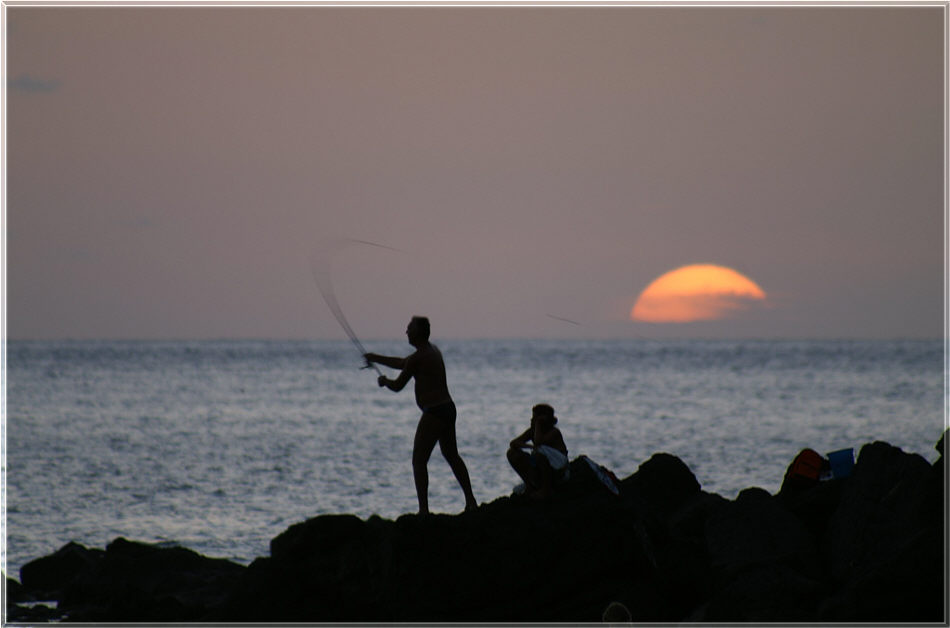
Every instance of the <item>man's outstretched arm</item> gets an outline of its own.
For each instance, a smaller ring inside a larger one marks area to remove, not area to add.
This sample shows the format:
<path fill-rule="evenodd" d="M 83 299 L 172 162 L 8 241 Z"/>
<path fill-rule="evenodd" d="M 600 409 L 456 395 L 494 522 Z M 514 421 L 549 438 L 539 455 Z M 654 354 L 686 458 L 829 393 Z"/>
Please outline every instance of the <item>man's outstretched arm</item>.
<path fill-rule="evenodd" d="M 395 369 L 405 369 L 408 358 L 383 356 L 373 353 L 366 353 L 364 356 L 368 363 L 377 363 Z"/>
<path fill-rule="evenodd" d="M 379 386 L 383 387 L 384 386 L 395 392 L 401 391 L 412 377 L 411 373 L 405 368 L 395 380 L 384 377 L 386 376 L 381 376 L 377 379 Z"/>

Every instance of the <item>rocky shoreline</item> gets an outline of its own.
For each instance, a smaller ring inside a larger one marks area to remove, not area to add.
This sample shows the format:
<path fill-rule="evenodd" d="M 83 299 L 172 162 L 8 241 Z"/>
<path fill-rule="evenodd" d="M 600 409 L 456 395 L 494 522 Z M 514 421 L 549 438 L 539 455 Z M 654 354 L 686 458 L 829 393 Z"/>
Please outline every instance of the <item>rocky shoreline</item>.
<path fill-rule="evenodd" d="M 744 490 L 733 501 L 703 490 L 691 470 L 676 456 L 658 452 L 610 491 L 582 456 L 571 462 L 571 477 L 551 500 L 538 502 L 519 496 L 502 497 L 464 514 L 361 519 L 352 515 L 322 515 L 292 526 L 270 542 L 270 554 L 247 566 L 203 556 L 185 548 L 156 546 L 118 538 L 102 550 L 71 543 L 22 567 L 19 581 L 6 578 L 7 623 L 70 622 L 555 622 L 600 623 L 608 606 L 610 618 L 635 622 L 947 622 L 944 434 L 936 446 L 941 455 L 935 464 L 880 441 L 862 446 L 850 477 L 794 484 L 787 480 L 777 495 L 756 487 Z"/>

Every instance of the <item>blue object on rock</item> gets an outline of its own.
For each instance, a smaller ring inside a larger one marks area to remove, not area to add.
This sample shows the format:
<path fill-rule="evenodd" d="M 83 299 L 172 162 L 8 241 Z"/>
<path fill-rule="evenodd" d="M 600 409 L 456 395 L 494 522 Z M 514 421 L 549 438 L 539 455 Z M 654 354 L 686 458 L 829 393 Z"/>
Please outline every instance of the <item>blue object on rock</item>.
<path fill-rule="evenodd" d="M 827 457 L 830 463 L 833 478 L 845 478 L 850 476 L 854 465 L 854 452 L 853 448 L 847 448 L 828 453 Z"/>

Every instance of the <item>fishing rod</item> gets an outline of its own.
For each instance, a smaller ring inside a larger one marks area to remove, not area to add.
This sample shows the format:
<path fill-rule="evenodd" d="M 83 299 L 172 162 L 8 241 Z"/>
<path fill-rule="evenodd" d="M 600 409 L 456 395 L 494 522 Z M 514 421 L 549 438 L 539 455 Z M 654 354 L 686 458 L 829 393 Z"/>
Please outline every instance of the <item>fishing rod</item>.
<path fill-rule="evenodd" d="M 352 343 L 363 358 L 367 352 L 343 312 L 336 297 L 332 281 L 332 255 L 349 244 L 361 244 L 401 252 L 397 249 L 368 241 L 349 238 L 325 242 L 310 258 L 310 269 L 317 288 L 328 307 Z M 383 376 L 376 364 L 367 362 L 363 369 L 373 368 L 379 376 Z"/>

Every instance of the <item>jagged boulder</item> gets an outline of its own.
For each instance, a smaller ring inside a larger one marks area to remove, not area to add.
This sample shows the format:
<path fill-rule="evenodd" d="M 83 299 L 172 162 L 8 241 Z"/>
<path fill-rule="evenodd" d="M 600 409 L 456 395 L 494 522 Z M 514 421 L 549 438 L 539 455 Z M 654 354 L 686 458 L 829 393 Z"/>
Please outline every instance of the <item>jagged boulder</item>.
<path fill-rule="evenodd" d="M 3 573 L 6 610 L 5 618 L 8 622 L 21 623 L 47 623 L 60 619 L 63 615 L 58 610 L 46 604 L 38 604 L 39 600 L 36 596 L 43 593 L 36 591 L 31 591 L 14 578 L 7 576 Z"/>
<path fill-rule="evenodd" d="M 830 519 L 824 541 L 826 552 L 830 559 L 829 567 L 836 583 L 844 583 L 889 548 L 907 541 L 909 531 L 920 524 L 918 514 L 926 494 L 922 489 L 931 467 L 920 455 L 906 453 L 886 443 L 876 442 L 864 446 L 861 450 L 849 485 L 843 492 L 838 509 Z"/>
<path fill-rule="evenodd" d="M 822 621 L 930 621 L 942 614 L 942 596 L 946 589 L 943 561 L 945 536 L 941 521 L 926 514 L 934 496 L 929 489 L 933 470 L 925 459 L 883 442 L 875 442 L 862 447 L 850 482 L 844 487 L 839 506 L 829 521 L 822 543 L 835 592 L 821 607 L 819 617 Z"/>
<path fill-rule="evenodd" d="M 813 483 L 774 495 L 756 487 L 744 490 L 733 501 L 704 491 L 690 469 L 676 455 L 656 453 L 625 480 L 615 482 L 607 471 L 583 457 L 571 461 L 569 479 L 550 500 L 538 502 L 522 496 L 505 496 L 462 515 L 403 516 L 393 521 L 374 516 L 364 520 L 352 515 L 324 515 L 293 525 L 271 541 L 270 554 L 245 567 L 187 550 L 116 539 L 103 551 L 71 544 L 22 568 L 22 588 L 8 580 L 8 618 L 26 622 L 56 620 L 94 622 L 410 622 L 598 622 L 606 608 L 623 609 L 633 622 L 769 622 L 944 621 L 945 493 L 943 455 L 935 464 L 878 441 L 862 448 L 851 477 Z M 14 604 L 51 596 L 59 602 L 59 609 Z"/>
<path fill-rule="evenodd" d="M 621 483 L 625 492 L 635 494 L 650 506 L 650 511 L 659 517 L 667 517 L 680 507 L 684 502 L 700 492 L 701 486 L 693 473 L 681 459 L 669 453 L 657 453 L 640 465 L 637 471 Z"/>
<path fill-rule="evenodd" d="M 726 621 L 761 622 L 784 621 L 809 621 L 813 619 L 813 610 L 822 593 L 822 570 L 814 538 L 799 518 L 785 508 L 781 500 L 758 488 L 750 488 L 741 492 L 735 501 L 720 508 L 707 519 L 705 531 L 706 548 L 709 554 L 713 582 L 709 603 L 692 620 L 711 622 Z"/>
<path fill-rule="evenodd" d="M 371 621 L 396 622 L 596 620 L 611 597 L 628 592 L 650 563 L 635 532 L 637 514 L 606 489 L 586 462 L 573 461 L 570 480 L 551 501 L 536 502 L 524 497 L 503 497 L 463 515 L 402 516 L 393 522 L 374 517 L 364 521 L 349 515 L 325 515 L 293 526 L 271 542 L 271 557 L 253 562 L 228 602 L 209 616 L 212 621 L 233 621 L 243 617 L 255 621 Z"/>
<path fill-rule="evenodd" d="M 31 602 L 37 599 L 18 581 L 5 575 L 5 572 L 3 575 L 5 582 L 5 590 L 6 598 L 9 603 L 18 604 L 24 602 Z"/>
<path fill-rule="evenodd" d="M 89 549 L 71 542 L 52 555 L 28 563 L 21 569 L 22 587 L 37 599 L 53 599 L 58 601 L 57 614 L 70 621 L 101 622 L 126 621 L 155 621 L 160 622 L 197 621 L 213 606 L 219 605 L 245 567 L 225 560 L 208 558 L 186 548 L 158 546 L 117 538 L 105 550 Z"/>
<path fill-rule="evenodd" d="M 102 550 L 90 549 L 71 541 L 52 554 L 26 563 L 20 570 L 21 581 L 24 588 L 32 592 L 40 599 L 55 599 L 81 574 L 95 568 L 106 553 Z"/>

